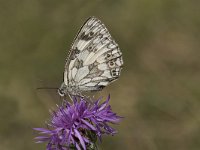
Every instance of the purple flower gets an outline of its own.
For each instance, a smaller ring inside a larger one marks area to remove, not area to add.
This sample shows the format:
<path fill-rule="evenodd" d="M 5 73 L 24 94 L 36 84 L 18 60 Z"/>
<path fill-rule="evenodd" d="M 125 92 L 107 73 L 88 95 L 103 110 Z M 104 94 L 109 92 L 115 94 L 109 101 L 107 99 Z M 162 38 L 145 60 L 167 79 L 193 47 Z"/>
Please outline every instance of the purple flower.
<path fill-rule="evenodd" d="M 71 103 L 64 101 L 63 105 L 59 107 L 57 111 L 53 111 L 51 120 L 48 125 L 48 129 L 40 128 L 35 128 L 33 129 L 39 131 L 41 135 L 35 138 L 37 141 L 37 143 L 48 142 L 46 150 L 62 150 L 75 149 L 79 150 L 83 149 L 85 150 L 89 148 L 93 147 L 98 137 L 101 142 L 101 138 L 103 134 L 110 134 L 112 135 L 116 133 L 116 130 L 109 126 L 109 123 L 115 123 L 119 122 L 121 117 L 117 116 L 116 114 L 112 112 L 111 107 L 108 103 L 111 96 L 108 96 L 107 100 L 100 104 L 101 98 L 93 103 L 89 103 L 87 99 L 83 98 L 73 97 L 73 103 Z"/>

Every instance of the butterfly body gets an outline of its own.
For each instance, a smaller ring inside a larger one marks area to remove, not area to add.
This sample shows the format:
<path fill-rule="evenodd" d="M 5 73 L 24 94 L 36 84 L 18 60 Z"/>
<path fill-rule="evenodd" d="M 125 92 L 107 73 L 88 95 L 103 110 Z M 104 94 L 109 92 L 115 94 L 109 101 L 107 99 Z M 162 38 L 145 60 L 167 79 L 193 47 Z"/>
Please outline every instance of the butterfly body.
<path fill-rule="evenodd" d="M 98 19 L 94 17 L 90 17 L 84 24 L 80 30 L 73 43 L 68 57 L 66 61 L 65 69 L 64 74 L 64 81 L 59 89 L 59 94 L 62 96 L 67 94 L 72 95 L 81 95 L 82 92 L 87 91 L 98 91 L 102 89 L 109 84 L 117 79 L 120 75 L 121 68 L 123 64 L 122 55 L 117 43 L 113 40 L 107 29 L 103 23 Z"/>

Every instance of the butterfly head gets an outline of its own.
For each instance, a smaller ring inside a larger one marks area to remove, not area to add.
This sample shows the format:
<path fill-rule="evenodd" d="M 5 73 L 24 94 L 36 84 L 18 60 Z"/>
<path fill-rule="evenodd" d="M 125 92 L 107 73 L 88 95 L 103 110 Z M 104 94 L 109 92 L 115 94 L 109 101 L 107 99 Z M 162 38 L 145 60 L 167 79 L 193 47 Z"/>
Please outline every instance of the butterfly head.
<path fill-rule="evenodd" d="M 59 88 L 58 90 L 58 94 L 62 97 L 65 95 L 64 92 L 64 90 Z"/>
<path fill-rule="evenodd" d="M 67 93 L 67 87 L 63 82 L 60 87 L 59 89 L 58 87 L 58 94 L 62 97 L 66 95 Z"/>

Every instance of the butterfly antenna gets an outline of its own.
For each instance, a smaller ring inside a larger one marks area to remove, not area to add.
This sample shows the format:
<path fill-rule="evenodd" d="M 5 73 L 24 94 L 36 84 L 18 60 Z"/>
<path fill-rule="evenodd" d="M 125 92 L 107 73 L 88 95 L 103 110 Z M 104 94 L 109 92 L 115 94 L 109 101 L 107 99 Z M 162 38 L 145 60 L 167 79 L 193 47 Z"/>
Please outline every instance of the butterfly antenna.
<path fill-rule="evenodd" d="M 35 89 L 38 89 L 36 90 L 47 89 L 58 89 L 60 88 L 50 87 L 40 87 Z"/>

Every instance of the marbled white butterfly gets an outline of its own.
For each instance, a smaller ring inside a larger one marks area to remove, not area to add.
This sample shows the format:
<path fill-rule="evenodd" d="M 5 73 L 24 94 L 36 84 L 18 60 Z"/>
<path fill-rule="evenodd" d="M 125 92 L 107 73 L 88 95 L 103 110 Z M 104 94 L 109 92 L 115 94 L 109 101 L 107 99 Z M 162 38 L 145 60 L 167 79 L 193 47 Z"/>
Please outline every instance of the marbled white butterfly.
<path fill-rule="evenodd" d="M 73 43 L 67 59 L 66 60 L 64 75 L 64 81 L 58 91 L 60 96 L 64 96 L 68 94 L 69 96 L 74 95 L 81 95 L 82 92 L 87 91 L 98 91 L 102 89 L 109 84 L 117 79 L 120 75 L 121 68 L 123 64 L 122 55 L 117 43 L 112 38 L 104 24 L 98 19 L 94 17 L 90 17 L 84 24 L 81 28 L 76 37 Z"/>

